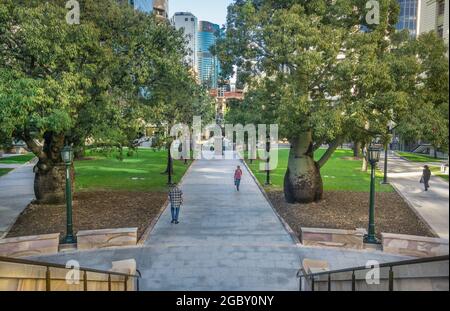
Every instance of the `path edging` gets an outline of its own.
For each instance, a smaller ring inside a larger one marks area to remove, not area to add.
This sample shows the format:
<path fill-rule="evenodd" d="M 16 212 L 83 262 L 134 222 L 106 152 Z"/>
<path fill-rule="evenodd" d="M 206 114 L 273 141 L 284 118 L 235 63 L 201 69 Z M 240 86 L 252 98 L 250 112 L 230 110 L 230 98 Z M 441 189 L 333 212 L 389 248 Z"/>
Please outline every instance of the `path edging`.
<path fill-rule="evenodd" d="M 243 158 L 242 161 L 247 170 L 252 177 L 261 192 L 272 209 L 272 210 L 282 224 L 284 228 L 290 236 L 294 243 L 298 246 L 303 246 L 299 238 L 295 233 L 291 227 L 289 225 L 281 216 L 275 208 L 271 201 L 266 192 L 246 162 Z"/>

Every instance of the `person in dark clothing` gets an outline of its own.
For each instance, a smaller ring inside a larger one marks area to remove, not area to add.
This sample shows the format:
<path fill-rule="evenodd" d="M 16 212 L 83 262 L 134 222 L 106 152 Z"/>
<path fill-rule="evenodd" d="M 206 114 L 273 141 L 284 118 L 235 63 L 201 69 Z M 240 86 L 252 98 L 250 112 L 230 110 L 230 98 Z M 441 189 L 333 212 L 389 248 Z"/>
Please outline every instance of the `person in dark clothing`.
<path fill-rule="evenodd" d="M 425 165 L 424 168 L 422 177 L 421 182 L 422 183 L 423 183 L 425 187 L 425 191 L 429 191 L 428 190 L 430 187 L 429 183 L 431 179 L 432 174 L 430 169 L 428 165 Z"/>
<path fill-rule="evenodd" d="M 169 198 L 171 205 L 172 220 L 171 224 L 179 224 L 179 223 L 178 219 L 181 206 L 183 202 L 183 192 L 175 185 L 171 185 L 170 187 L 169 194 Z"/>

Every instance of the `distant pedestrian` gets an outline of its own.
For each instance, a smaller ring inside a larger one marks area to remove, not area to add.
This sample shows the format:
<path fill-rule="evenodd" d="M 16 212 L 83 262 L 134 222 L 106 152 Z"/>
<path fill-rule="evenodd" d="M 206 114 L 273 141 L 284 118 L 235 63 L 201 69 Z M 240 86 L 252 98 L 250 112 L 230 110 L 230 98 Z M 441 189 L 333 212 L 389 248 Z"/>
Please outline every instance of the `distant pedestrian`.
<path fill-rule="evenodd" d="M 236 188 L 236 189 L 239 193 L 240 189 L 240 185 L 243 173 L 240 166 L 239 165 L 235 171 L 234 176 L 234 180 Z"/>
<path fill-rule="evenodd" d="M 183 203 L 183 193 L 176 184 L 170 186 L 169 195 L 170 205 L 171 203 L 172 224 L 179 224 L 179 214 L 181 206 Z"/>
<path fill-rule="evenodd" d="M 431 170 L 430 170 L 428 165 L 425 165 L 424 167 L 423 174 L 421 179 L 421 183 L 424 184 L 425 190 L 427 192 L 430 187 L 429 183 L 432 175 Z"/>

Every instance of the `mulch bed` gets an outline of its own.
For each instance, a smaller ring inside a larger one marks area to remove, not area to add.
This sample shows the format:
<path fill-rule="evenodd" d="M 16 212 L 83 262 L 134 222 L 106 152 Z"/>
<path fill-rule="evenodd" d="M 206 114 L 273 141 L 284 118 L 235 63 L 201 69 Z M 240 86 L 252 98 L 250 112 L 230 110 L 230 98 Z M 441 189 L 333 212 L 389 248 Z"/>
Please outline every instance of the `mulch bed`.
<path fill-rule="evenodd" d="M 300 237 L 301 227 L 353 230 L 357 228 L 368 228 L 369 194 L 365 193 L 330 191 L 325 192 L 324 198 L 321 202 L 308 204 L 289 204 L 285 202 L 283 191 L 272 191 L 267 194 L 278 212 L 294 231 Z M 397 193 L 377 193 L 376 198 L 376 225 L 377 235 L 381 238 L 381 232 L 399 234 L 434 237 L 436 236 L 428 229 L 427 225 L 423 223 Z"/>
<path fill-rule="evenodd" d="M 158 214 L 167 198 L 167 194 L 160 192 L 145 193 L 138 192 L 103 191 L 101 192 L 82 192 L 75 194 L 74 201 L 73 211 L 74 233 L 80 230 L 112 229 L 138 227 L 138 238 L 141 237 L 151 222 Z M 6 237 L 14 237 L 47 234 L 61 232 L 61 238 L 65 237 L 66 228 L 66 210 L 65 205 L 42 205 L 30 204 L 21 214 Z"/>

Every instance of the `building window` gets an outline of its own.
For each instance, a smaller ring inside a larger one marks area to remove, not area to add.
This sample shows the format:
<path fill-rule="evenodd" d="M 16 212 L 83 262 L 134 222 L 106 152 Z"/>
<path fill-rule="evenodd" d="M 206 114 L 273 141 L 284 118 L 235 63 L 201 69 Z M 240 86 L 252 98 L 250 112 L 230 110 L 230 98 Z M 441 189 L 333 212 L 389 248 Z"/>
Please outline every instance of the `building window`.
<path fill-rule="evenodd" d="M 444 0 L 440 0 L 439 2 L 438 0 L 438 7 L 437 12 L 438 10 L 438 15 L 444 15 L 445 13 L 445 2 Z"/>
<path fill-rule="evenodd" d="M 412 37 L 415 37 L 417 32 L 417 18 L 418 0 L 398 0 L 400 7 L 400 11 L 399 20 L 397 26 L 396 25 L 397 30 L 401 30 L 408 29 Z"/>
<path fill-rule="evenodd" d="M 185 18 L 186 23 L 188 21 L 190 20 L 187 18 Z"/>

